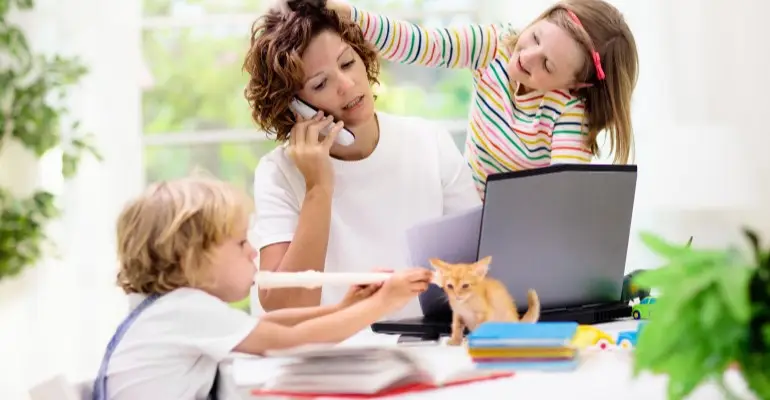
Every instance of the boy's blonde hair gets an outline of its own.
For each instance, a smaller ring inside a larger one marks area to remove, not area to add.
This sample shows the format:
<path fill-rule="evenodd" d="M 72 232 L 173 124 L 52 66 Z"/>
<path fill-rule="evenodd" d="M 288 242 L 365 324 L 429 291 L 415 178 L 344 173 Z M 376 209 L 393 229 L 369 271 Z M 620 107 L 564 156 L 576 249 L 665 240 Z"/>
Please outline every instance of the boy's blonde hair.
<path fill-rule="evenodd" d="M 578 82 L 592 84 L 593 86 L 579 89 L 577 93 L 585 102 L 588 131 L 588 141 L 593 155 L 598 155 L 599 151 L 597 136 L 603 130 L 608 130 L 611 151 L 614 155 L 614 163 L 626 164 L 632 156 L 633 146 L 633 130 L 631 122 L 631 101 L 638 77 L 638 53 L 634 37 L 619 10 L 604 0 L 562 0 L 542 13 L 533 23 L 545 19 L 566 30 L 579 43 L 584 47 L 586 57 L 583 70 L 578 72 L 576 78 Z M 590 49 L 595 49 L 600 55 L 602 67 L 606 75 L 604 80 L 597 79 L 596 69 L 590 54 Z M 512 50 L 517 42 L 518 36 L 514 34 L 507 37 L 504 44 Z M 582 23 L 582 29 L 569 17 L 567 10 L 572 11 Z"/>
<path fill-rule="evenodd" d="M 157 183 L 150 186 L 140 196 L 129 203 L 120 214 L 117 225 L 117 243 L 119 263 L 118 284 L 126 293 L 163 294 L 181 287 L 203 287 L 210 283 L 208 272 L 212 250 L 237 234 L 237 230 L 247 227 L 254 204 L 245 192 L 225 182 L 206 177 L 189 177 L 181 179 Z"/>

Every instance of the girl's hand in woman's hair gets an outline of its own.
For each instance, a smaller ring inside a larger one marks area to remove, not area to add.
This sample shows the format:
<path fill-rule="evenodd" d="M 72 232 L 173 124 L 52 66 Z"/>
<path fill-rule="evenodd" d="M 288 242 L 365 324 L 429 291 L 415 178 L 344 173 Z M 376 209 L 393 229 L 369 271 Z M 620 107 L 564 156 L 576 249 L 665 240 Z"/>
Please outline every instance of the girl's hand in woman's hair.
<path fill-rule="evenodd" d="M 337 0 L 327 0 L 326 5 L 327 8 L 335 12 L 339 17 L 344 18 L 351 18 L 351 9 L 350 5 L 345 2 Z"/>

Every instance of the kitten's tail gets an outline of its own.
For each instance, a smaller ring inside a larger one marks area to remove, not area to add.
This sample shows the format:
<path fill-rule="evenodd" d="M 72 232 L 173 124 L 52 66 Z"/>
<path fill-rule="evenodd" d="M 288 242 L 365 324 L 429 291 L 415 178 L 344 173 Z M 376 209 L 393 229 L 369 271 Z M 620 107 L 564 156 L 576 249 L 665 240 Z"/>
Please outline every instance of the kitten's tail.
<path fill-rule="evenodd" d="M 538 321 L 540 316 L 541 308 L 538 295 L 535 290 L 531 289 L 528 292 L 528 309 L 526 313 L 521 317 L 520 321 L 523 322 L 534 323 Z"/>

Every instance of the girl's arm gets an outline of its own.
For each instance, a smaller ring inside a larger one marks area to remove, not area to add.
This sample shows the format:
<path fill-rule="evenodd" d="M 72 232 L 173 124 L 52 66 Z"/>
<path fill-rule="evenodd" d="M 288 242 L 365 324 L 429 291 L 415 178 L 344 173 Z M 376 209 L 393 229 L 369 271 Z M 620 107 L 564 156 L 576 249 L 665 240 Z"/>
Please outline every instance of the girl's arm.
<path fill-rule="evenodd" d="M 425 28 L 410 22 L 398 20 L 375 14 L 347 5 L 334 4 L 330 7 L 345 15 L 345 9 L 350 10 L 346 13 L 361 29 L 366 40 L 373 44 L 384 59 L 405 64 L 414 64 L 430 67 L 463 68 L 475 70 L 485 67 L 491 63 L 500 45 L 499 38 L 503 26 L 497 25 L 470 25 L 445 28 Z"/>
<path fill-rule="evenodd" d="M 591 151 L 586 142 L 587 136 L 587 132 L 584 103 L 577 99 L 572 99 L 567 105 L 565 109 L 560 116 L 556 119 L 552 133 L 551 150 L 551 164 L 575 164 L 590 163 L 593 157 Z"/>

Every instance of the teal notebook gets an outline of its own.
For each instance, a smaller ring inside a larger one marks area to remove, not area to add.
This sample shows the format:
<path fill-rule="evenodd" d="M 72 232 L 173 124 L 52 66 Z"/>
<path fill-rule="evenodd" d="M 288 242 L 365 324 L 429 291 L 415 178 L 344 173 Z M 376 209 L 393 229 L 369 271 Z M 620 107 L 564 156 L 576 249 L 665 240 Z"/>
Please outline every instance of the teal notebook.
<path fill-rule="evenodd" d="M 521 323 L 489 322 L 481 325 L 467 337 L 469 347 L 492 347 L 496 348 L 503 347 L 561 347 L 569 345 L 577 330 L 578 326 L 577 322 L 555 322 Z"/>
<path fill-rule="evenodd" d="M 483 370 L 516 371 L 521 371 L 525 370 L 530 371 L 554 371 L 552 372 L 571 371 L 577 369 L 580 364 L 579 358 L 576 357 L 570 360 L 565 360 L 542 362 L 504 362 L 476 363 L 474 364 L 475 368 Z"/>

